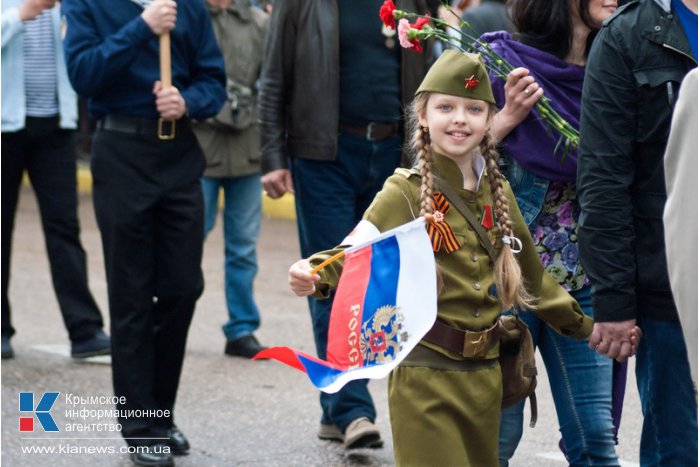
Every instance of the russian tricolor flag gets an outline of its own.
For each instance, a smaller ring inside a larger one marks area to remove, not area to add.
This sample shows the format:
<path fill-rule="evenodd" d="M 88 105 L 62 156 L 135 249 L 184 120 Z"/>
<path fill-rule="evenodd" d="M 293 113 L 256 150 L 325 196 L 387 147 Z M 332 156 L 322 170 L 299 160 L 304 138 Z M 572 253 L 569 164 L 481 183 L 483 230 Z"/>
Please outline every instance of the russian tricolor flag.
<path fill-rule="evenodd" d="M 397 366 L 431 328 L 436 318 L 437 310 L 436 272 L 434 255 L 423 217 L 381 234 L 370 222 L 362 221 L 343 244 L 351 246 L 346 249 L 343 270 L 337 289 L 331 313 L 326 361 L 287 347 L 273 347 L 259 353 L 256 357 L 275 359 L 306 373 L 316 387 L 327 393 L 335 393 L 349 381 L 368 378 L 377 379 L 385 377 Z"/>

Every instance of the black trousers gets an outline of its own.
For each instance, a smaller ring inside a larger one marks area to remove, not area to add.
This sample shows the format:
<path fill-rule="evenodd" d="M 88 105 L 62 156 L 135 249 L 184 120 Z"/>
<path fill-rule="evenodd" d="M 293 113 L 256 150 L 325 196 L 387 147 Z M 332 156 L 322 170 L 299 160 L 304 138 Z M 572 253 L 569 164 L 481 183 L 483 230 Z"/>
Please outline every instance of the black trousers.
<path fill-rule="evenodd" d="M 203 243 L 203 198 L 200 182 L 205 163 L 203 154 L 191 129 L 178 128 L 178 137 L 171 141 L 159 141 L 153 132 L 149 136 L 98 129 L 93 141 L 92 163 L 94 206 L 102 238 L 107 276 L 111 323 L 113 384 L 116 396 L 125 398 L 125 404 L 118 404 L 117 408 L 124 411 L 118 418 L 122 426 L 122 433 L 130 445 L 147 445 L 159 442 L 155 438 L 163 438 L 173 423 L 172 415 L 184 356 L 187 335 L 196 302 L 203 289 L 201 262 Z M 170 411 L 170 416 L 132 416 L 142 411 Z"/>
<path fill-rule="evenodd" d="M 18 132 L 3 132 L 1 136 L 2 146 L 2 224 L 1 229 L 2 241 L 2 335 L 8 337 L 16 333 L 12 326 L 8 294 L 11 248 L 15 216 L 23 171 L 27 171 L 38 202 L 54 288 L 62 315 L 71 340 L 77 341 L 92 337 L 103 325 L 102 317 L 88 286 L 86 256 L 79 239 L 80 230 L 77 212 L 76 160 L 74 132 L 58 128 L 58 118 L 27 118 L 26 128 Z"/>

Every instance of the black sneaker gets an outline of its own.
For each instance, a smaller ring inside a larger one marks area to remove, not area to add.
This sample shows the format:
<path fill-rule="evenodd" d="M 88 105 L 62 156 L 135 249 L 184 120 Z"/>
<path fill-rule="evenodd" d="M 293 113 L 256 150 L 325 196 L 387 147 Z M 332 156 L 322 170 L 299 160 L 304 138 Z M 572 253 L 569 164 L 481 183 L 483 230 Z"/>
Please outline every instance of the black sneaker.
<path fill-rule="evenodd" d="M 1 359 L 9 359 L 14 358 L 14 352 L 10 343 L 10 337 L 6 336 L 2 336 L 1 341 Z"/>
<path fill-rule="evenodd" d="M 254 357 L 259 352 L 266 349 L 268 347 L 263 347 L 251 333 L 233 340 L 227 340 L 225 348 L 225 355 L 238 356 L 250 359 Z"/>
<path fill-rule="evenodd" d="M 102 330 L 98 330 L 93 337 L 77 342 L 73 342 L 71 345 L 71 356 L 78 359 L 101 355 L 107 355 L 111 353 L 111 343 L 110 339 Z"/>

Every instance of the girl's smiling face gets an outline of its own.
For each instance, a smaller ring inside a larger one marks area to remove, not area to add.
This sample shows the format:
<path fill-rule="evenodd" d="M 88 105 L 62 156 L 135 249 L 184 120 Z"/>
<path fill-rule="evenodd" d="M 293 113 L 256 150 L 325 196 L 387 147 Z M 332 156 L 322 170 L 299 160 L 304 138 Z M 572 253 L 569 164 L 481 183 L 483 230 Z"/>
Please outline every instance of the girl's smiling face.
<path fill-rule="evenodd" d="M 448 157 L 456 162 L 460 162 L 467 158 L 471 158 L 474 154 L 489 128 L 489 104 L 485 101 L 437 93 L 431 93 L 428 99 L 425 111 L 417 116 L 421 125 L 428 128 L 430 137 L 430 144 L 435 151 Z"/>

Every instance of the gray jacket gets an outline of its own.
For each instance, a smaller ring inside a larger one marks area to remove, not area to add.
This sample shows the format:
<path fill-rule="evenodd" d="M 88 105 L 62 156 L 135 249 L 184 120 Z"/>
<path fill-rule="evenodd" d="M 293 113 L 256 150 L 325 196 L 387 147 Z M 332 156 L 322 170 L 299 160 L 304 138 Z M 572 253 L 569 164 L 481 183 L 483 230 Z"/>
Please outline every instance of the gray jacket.
<path fill-rule="evenodd" d="M 235 128 L 223 122 L 231 120 L 232 103 L 229 99 L 216 117 L 194 124 L 194 129 L 207 161 L 207 165 L 204 175 L 210 177 L 227 177 L 248 175 L 260 172 L 259 147 L 259 133 L 256 113 L 256 84 L 261 72 L 265 31 L 268 23 L 268 15 L 259 9 L 252 6 L 249 0 L 233 0 L 228 8 L 222 9 L 208 5 L 217 42 L 224 58 L 229 94 L 233 88 L 250 90 L 252 94 L 239 113 L 250 112 L 246 119 L 249 123 L 243 128 Z"/>

